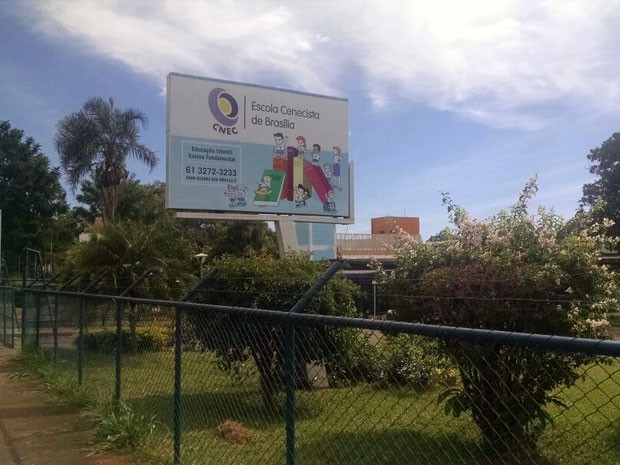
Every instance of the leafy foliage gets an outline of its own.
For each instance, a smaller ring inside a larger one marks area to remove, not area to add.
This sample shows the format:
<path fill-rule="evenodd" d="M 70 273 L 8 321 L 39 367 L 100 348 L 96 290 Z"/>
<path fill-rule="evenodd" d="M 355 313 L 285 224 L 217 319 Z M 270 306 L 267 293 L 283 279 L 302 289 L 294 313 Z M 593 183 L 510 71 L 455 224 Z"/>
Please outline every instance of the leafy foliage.
<path fill-rule="evenodd" d="M 607 221 L 607 234 L 616 237 L 620 236 L 620 192 L 618 188 L 620 184 L 620 132 L 616 132 L 599 147 L 591 150 L 587 158 L 591 162 L 590 173 L 598 176 L 596 180 L 583 186 L 582 204 L 594 207 L 598 202 L 603 202 L 601 207 L 595 211 L 596 220 L 601 224 L 606 219 L 614 222 Z"/>
<path fill-rule="evenodd" d="M 207 303 L 214 304 L 281 311 L 288 311 L 317 280 L 326 270 L 327 262 L 315 262 L 305 255 L 291 254 L 280 260 L 266 253 L 250 253 L 240 257 L 227 255 L 216 261 L 215 265 L 219 270 L 216 278 L 210 288 L 202 294 L 201 300 Z M 262 323 L 250 317 L 231 314 L 220 314 L 188 311 L 190 327 L 195 339 L 201 348 L 215 351 L 225 362 L 220 366 L 233 366 L 232 362 L 253 359 L 260 375 L 263 399 L 266 406 L 274 408 L 274 396 L 282 387 L 282 367 L 284 355 L 283 328 L 268 322 Z M 297 331 L 296 360 L 298 387 L 307 387 L 304 371 L 306 362 L 327 359 L 332 352 L 339 350 L 338 341 L 328 330 L 319 328 L 299 327 Z M 304 311 L 311 313 L 354 316 L 356 310 L 354 297 L 358 291 L 355 285 L 342 276 L 335 276 L 309 304 Z"/>
<path fill-rule="evenodd" d="M 50 168 L 48 159 L 40 150 L 40 146 L 30 137 L 25 138 L 22 130 L 12 128 L 8 121 L 0 121 L 0 209 L 3 213 L 2 242 L 3 251 L 2 257 L 6 259 L 9 269 L 16 269 L 19 255 L 24 247 L 40 249 L 47 245 L 44 236 L 54 219 L 67 210 L 64 190 L 61 185 L 59 168 Z"/>
<path fill-rule="evenodd" d="M 129 297 L 159 298 L 164 299 L 180 297 L 195 279 L 192 273 L 195 262 L 191 245 L 183 236 L 182 232 L 172 219 L 166 217 L 161 220 L 150 224 L 130 221 L 118 221 L 114 223 L 108 223 L 92 232 L 89 241 L 78 244 L 68 251 L 64 274 L 70 279 L 77 274 L 79 278 L 77 282 L 80 289 L 96 282 L 96 289 L 105 294 L 118 295 L 125 290 L 140 277 L 147 276 L 144 280 L 128 292 Z M 133 302 L 125 309 L 130 328 L 132 350 L 137 352 L 139 342 L 137 323 L 148 309 Z"/>
<path fill-rule="evenodd" d="M 275 234 L 264 221 L 235 221 L 219 220 L 213 221 L 182 219 L 181 223 L 187 234 L 196 245 L 197 250 L 207 255 L 206 262 L 210 263 L 224 255 L 242 255 L 250 251 L 259 252 L 263 251 L 274 257 L 279 257 Z"/>
<path fill-rule="evenodd" d="M 598 263 L 603 237 L 596 226 L 579 230 L 572 224 L 570 233 L 561 217 L 542 209 L 532 216 L 526 206 L 537 190 L 536 180 L 530 180 L 510 212 L 501 212 L 486 221 L 475 220 L 445 194 L 444 201 L 455 228 L 444 233 L 441 241 L 422 244 L 403 238 L 398 248 L 396 269 L 392 275 L 383 274 L 384 285 L 397 297 L 394 304 L 400 318 L 410 321 L 455 326 L 533 333 L 606 338 L 606 312 L 616 310 L 614 275 Z M 562 385 L 571 386 L 578 378 L 576 368 L 589 360 L 584 356 L 510 348 L 497 344 L 475 344 L 457 340 L 446 340 L 442 347 L 459 368 L 463 389 L 458 395 L 448 395 L 447 411 L 457 414 L 469 409 L 488 444 L 498 451 L 532 447 L 549 419 L 543 407 L 554 399 L 548 393 Z"/>
<path fill-rule="evenodd" d="M 137 352 L 152 352 L 159 351 L 171 345 L 172 336 L 162 328 L 152 325 L 147 327 L 138 327 L 136 330 L 136 338 L 134 342 L 131 338 L 131 334 L 126 330 L 122 330 L 120 335 L 121 343 L 120 345 L 122 354 L 135 350 Z M 114 354 L 117 347 L 117 336 L 115 330 L 105 330 L 101 331 L 89 332 L 83 335 L 83 346 L 85 350 L 101 353 Z M 78 336 L 75 341 L 76 346 L 80 344 L 80 336 Z"/>
<path fill-rule="evenodd" d="M 132 173 L 128 179 L 122 180 L 118 187 L 118 201 L 115 212 L 115 218 L 125 220 L 141 221 L 147 223 L 152 223 L 170 215 L 169 211 L 165 207 L 165 182 L 158 181 L 148 184 L 141 184 Z M 101 189 L 99 179 L 90 180 L 88 179 L 81 182 L 81 191 L 75 198 L 87 207 L 78 207 L 81 216 L 90 223 L 94 222 L 96 218 L 102 216 L 103 210 L 99 193 Z"/>
<path fill-rule="evenodd" d="M 98 415 L 95 422 L 96 426 L 95 440 L 99 442 L 98 449 L 137 449 L 144 445 L 155 429 L 156 425 L 154 416 L 147 417 L 136 412 L 124 402 L 120 402 L 117 406 L 113 404 L 108 406 Z"/>
<path fill-rule="evenodd" d="M 437 378 L 438 373 L 442 373 L 445 363 L 440 357 L 435 343 L 420 337 L 402 334 L 398 335 L 385 334 L 379 340 L 370 341 L 370 335 L 357 330 L 341 329 L 332 333 L 338 341 L 335 345 L 339 350 L 330 352 L 327 361 L 327 366 L 330 385 L 339 386 L 355 384 L 361 381 L 376 383 L 381 387 L 394 386 L 405 388 L 425 388 L 433 378 Z"/>
<path fill-rule="evenodd" d="M 88 241 L 77 244 L 69 251 L 66 266 L 67 276 L 80 275 L 83 283 L 91 283 L 96 276 L 104 275 L 96 288 L 105 293 L 117 294 L 121 292 L 148 270 L 154 271 L 131 295 L 135 297 L 166 298 L 178 297 L 195 279 L 191 272 L 194 265 L 191 246 L 173 220 L 165 219 L 149 224 L 137 221 L 119 221 L 115 223 L 109 223 L 99 228 L 94 228 Z"/>

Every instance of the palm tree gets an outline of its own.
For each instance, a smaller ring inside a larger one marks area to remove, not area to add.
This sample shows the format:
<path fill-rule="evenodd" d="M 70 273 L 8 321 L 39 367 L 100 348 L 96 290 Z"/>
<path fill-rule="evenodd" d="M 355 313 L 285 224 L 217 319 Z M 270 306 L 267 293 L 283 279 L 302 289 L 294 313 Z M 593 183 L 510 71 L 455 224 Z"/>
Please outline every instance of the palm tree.
<path fill-rule="evenodd" d="M 92 175 L 95 185 L 99 186 L 104 220 L 114 220 L 115 210 L 118 199 L 118 189 L 121 182 L 127 178 L 126 159 L 131 156 L 143 162 L 152 170 L 158 164 L 158 158 L 152 150 L 140 143 L 139 124 L 144 128 L 149 120 L 141 111 L 132 108 L 121 110 L 115 107 L 112 98 L 107 101 L 99 97 L 94 97 L 85 102 L 81 110 L 67 116 L 60 121 L 55 139 L 55 146 L 60 156 L 61 165 L 68 178 L 70 184 L 74 190 L 83 178 Z"/>
<path fill-rule="evenodd" d="M 157 299 L 174 299 L 183 294 L 196 280 L 195 274 L 197 265 L 191 244 L 184 236 L 177 223 L 168 217 L 163 217 L 154 222 L 149 222 L 120 220 L 93 227 L 88 242 L 80 242 L 69 249 L 63 267 L 63 273 L 69 282 L 78 282 L 78 287 L 83 288 L 92 283 L 96 284 L 96 289 L 103 294 L 117 295 L 127 288 L 140 276 L 151 270 L 151 275 L 129 293 L 128 297 L 135 297 Z M 135 349 L 137 324 L 150 306 L 130 302 L 126 308 L 126 315 L 129 325 L 132 345 Z"/>

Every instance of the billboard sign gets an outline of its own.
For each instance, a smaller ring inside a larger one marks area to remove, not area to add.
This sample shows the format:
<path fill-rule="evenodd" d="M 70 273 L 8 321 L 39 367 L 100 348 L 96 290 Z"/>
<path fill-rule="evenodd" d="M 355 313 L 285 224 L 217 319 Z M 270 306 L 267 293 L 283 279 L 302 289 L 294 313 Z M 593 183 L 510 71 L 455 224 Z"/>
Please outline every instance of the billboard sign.
<path fill-rule="evenodd" d="M 353 214 L 350 198 L 351 182 L 348 146 L 348 100 L 172 73 L 167 80 L 167 181 L 166 206 L 175 210 L 230 213 L 257 213 L 322 218 L 351 218 Z"/>

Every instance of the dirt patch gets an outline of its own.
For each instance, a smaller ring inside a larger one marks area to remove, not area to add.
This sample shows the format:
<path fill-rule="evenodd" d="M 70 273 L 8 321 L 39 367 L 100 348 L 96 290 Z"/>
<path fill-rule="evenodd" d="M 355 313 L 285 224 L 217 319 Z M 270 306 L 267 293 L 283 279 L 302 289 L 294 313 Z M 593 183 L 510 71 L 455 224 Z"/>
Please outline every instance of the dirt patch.
<path fill-rule="evenodd" d="M 228 420 L 217 426 L 217 435 L 229 443 L 244 443 L 249 441 L 255 437 L 256 433 L 255 431 L 235 421 Z"/>

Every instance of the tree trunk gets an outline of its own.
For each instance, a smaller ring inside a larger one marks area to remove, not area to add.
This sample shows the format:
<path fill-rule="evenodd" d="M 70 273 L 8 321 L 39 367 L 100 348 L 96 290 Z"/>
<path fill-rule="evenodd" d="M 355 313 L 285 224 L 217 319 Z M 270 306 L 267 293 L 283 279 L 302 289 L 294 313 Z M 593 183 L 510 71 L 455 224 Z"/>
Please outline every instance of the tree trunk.
<path fill-rule="evenodd" d="M 280 377 L 275 366 L 275 355 L 268 347 L 262 346 L 260 347 L 252 347 L 251 352 L 260 375 L 260 379 L 261 393 L 264 406 L 271 411 L 278 410 L 275 401 L 275 394 L 278 392 L 280 384 Z"/>

